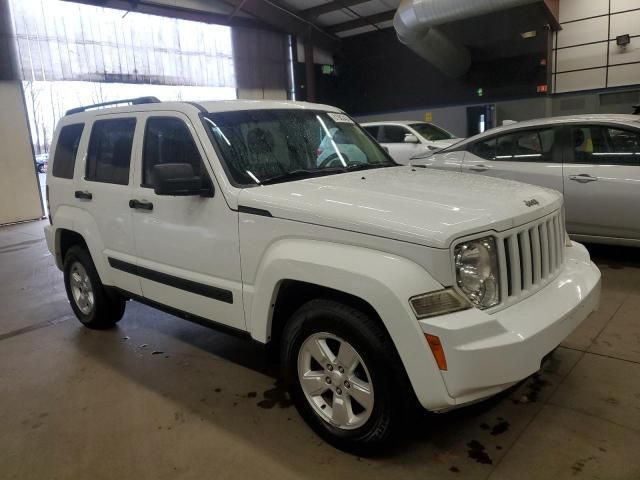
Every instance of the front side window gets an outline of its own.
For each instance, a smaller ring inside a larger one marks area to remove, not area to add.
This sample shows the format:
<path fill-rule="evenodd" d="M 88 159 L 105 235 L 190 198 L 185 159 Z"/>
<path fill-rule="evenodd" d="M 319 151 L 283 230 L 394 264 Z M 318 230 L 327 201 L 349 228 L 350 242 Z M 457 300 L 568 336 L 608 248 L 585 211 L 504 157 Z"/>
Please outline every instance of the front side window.
<path fill-rule="evenodd" d="M 119 119 L 98 120 L 93 125 L 88 149 L 86 171 L 86 180 L 123 185 L 127 185 L 129 181 L 129 174 L 131 154 L 136 122 L 136 118 L 117 118 Z"/>
<path fill-rule="evenodd" d="M 429 123 L 419 122 L 421 123 L 415 123 L 410 125 L 413 129 L 417 131 L 422 137 L 429 141 L 433 141 L 446 140 L 456 138 L 454 135 L 441 128 Z"/>
<path fill-rule="evenodd" d="M 366 131 L 375 139 L 379 138 L 378 137 L 379 126 L 365 126 L 364 129 Z"/>
<path fill-rule="evenodd" d="M 496 137 L 488 140 L 483 141 L 473 144 L 470 148 L 470 152 L 476 156 L 483 159 L 488 160 L 494 160 L 496 155 Z"/>
<path fill-rule="evenodd" d="M 73 124 L 61 128 L 55 152 L 52 175 L 59 178 L 72 179 L 74 172 L 75 162 L 79 145 L 84 127 L 84 124 Z"/>
<path fill-rule="evenodd" d="M 345 115 L 331 112 L 283 109 L 279 110 L 256 110 L 213 113 L 205 116 L 203 121 L 220 153 L 227 172 L 235 184 L 246 186 L 287 181 L 322 175 L 341 173 L 349 170 L 392 166 L 396 165 L 376 143 L 355 123 Z"/>
<path fill-rule="evenodd" d="M 552 152 L 555 139 L 555 133 L 553 129 L 543 129 L 541 130 L 534 130 L 518 131 L 496 137 L 475 144 L 470 148 L 470 152 L 481 158 L 488 160 L 508 161 L 549 162 L 553 161 L 552 156 Z"/>
<path fill-rule="evenodd" d="M 400 126 L 388 125 L 382 126 L 382 131 L 380 141 L 382 143 L 404 143 L 405 139 L 405 135 L 410 134 L 410 131 L 404 127 Z"/>
<path fill-rule="evenodd" d="M 152 171 L 155 165 L 169 163 L 187 163 L 191 165 L 195 176 L 200 176 L 202 169 L 202 158 L 192 137 L 185 123 L 178 118 L 166 117 L 152 117 L 147 119 L 143 152 L 143 171 L 142 186 L 147 187 L 154 187 Z"/>

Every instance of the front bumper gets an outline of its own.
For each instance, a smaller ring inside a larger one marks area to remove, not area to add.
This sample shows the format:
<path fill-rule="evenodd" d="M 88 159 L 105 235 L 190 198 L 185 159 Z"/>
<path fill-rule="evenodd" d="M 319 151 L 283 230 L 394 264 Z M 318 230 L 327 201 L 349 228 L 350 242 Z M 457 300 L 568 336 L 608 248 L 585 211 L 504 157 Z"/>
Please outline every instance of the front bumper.
<path fill-rule="evenodd" d="M 542 359 L 555 348 L 593 311 L 598 308 L 600 293 L 600 271 L 590 260 L 588 252 L 582 245 L 575 243 L 565 249 L 565 264 L 556 279 L 536 293 L 514 305 L 493 314 L 488 314 L 477 309 L 471 309 L 443 316 L 420 321 L 423 332 L 438 336 L 443 344 L 448 366 L 447 371 L 441 371 L 446 388 L 454 404 L 430 407 L 435 410 L 442 410 L 478 400 L 502 391 L 539 370 Z"/>

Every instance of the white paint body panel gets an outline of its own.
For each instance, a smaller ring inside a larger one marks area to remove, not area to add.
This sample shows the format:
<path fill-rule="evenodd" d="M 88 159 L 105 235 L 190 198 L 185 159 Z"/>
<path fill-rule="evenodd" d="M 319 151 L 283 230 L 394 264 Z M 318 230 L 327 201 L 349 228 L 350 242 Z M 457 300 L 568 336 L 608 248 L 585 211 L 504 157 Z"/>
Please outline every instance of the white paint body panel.
<path fill-rule="evenodd" d="M 361 298 L 376 310 L 396 347 L 418 399 L 425 408 L 435 410 L 450 408 L 495 392 L 531 374 L 543 356 L 553 348 L 596 306 L 599 275 L 582 246 L 567 247 L 566 262 L 556 280 L 526 299 L 490 314 L 473 309 L 418 322 L 410 307 L 409 297 L 453 286 L 455 282 L 451 248 L 453 242 L 463 236 L 505 231 L 534 221 L 561 208 L 563 199 L 557 192 L 520 183 L 463 174 L 407 167 L 399 167 L 342 174 L 239 190 L 230 183 L 200 121 L 196 106 L 178 103 L 165 103 L 88 112 L 63 118 L 62 125 L 113 115 L 137 116 L 138 122 L 132 157 L 130 187 L 83 181 L 84 153 L 77 155 L 76 182 L 53 178 L 49 168 L 53 225 L 45 228 L 47 243 L 60 267 L 60 233 L 64 228 L 83 234 L 103 283 L 138 293 L 151 300 L 251 333 L 254 340 L 269 342 L 274 298 L 284 280 L 297 280 L 335 289 Z M 215 188 L 214 198 L 158 196 L 141 185 L 142 133 L 147 116 L 177 116 L 187 122 Z M 108 255 L 153 271 L 233 292 L 232 305 L 113 269 L 105 259 Z M 204 102 L 204 108 L 217 111 L 262 108 L 309 108 L 339 111 L 328 107 L 287 102 Z M 440 335 L 450 364 L 448 372 L 440 372 L 424 338 L 424 332 Z M 74 187 L 91 188 L 95 200 L 85 203 L 73 197 Z M 155 204 L 152 212 L 129 209 L 129 199 L 147 200 Z M 237 210 L 239 206 L 268 211 L 271 217 Z M 84 132 L 80 152 L 86 152 L 89 129 Z M 527 206 L 525 202 L 535 198 L 539 205 Z M 498 358 L 505 367 L 497 374 Z"/>

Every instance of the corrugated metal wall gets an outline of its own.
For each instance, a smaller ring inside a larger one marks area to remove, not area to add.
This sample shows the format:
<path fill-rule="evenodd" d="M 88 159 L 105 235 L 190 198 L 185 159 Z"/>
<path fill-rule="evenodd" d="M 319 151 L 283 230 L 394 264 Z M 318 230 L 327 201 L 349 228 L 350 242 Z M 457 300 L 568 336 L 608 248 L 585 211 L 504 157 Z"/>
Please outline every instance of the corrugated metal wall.
<path fill-rule="evenodd" d="M 74 80 L 143 83 L 170 85 L 235 87 L 235 77 L 230 27 L 155 16 L 132 12 L 125 15 L 124 11 L 70 3 L 57 0 L 10 0 L 21 74 L 24 80 Z"/>

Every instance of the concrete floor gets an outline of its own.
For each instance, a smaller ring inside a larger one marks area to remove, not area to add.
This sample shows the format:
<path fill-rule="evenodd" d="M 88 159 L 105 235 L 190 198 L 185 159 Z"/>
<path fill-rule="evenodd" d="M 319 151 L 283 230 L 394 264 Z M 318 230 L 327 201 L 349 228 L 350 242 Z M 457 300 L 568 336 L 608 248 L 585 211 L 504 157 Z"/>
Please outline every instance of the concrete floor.
<path fill-rule="evenodd" d="M 399 479 L 403 478 L 542 479 L 640 479 L 640 251 L 631 249 L 595 247 L 591 250 L 604 275 L 602 306 L 558 349 L 540 373 L 496 399 L 453 413 L 417 419 L 409 440 L 386 458 L 362 459 L 342 453 L 325 444 L 304 425 L 275 379 L 274 368 L 266 362 L 263 350 L 257 346 L 175 318 L 131 302 L 125 316 L 116 329 L 101 332 L 85 329 L 74 319 L 65 296 L 61 273 L 56 269 L 43 241 L 42 222 L 0 228 L 0 479 L 155 479 L 336 478 Z"/>

